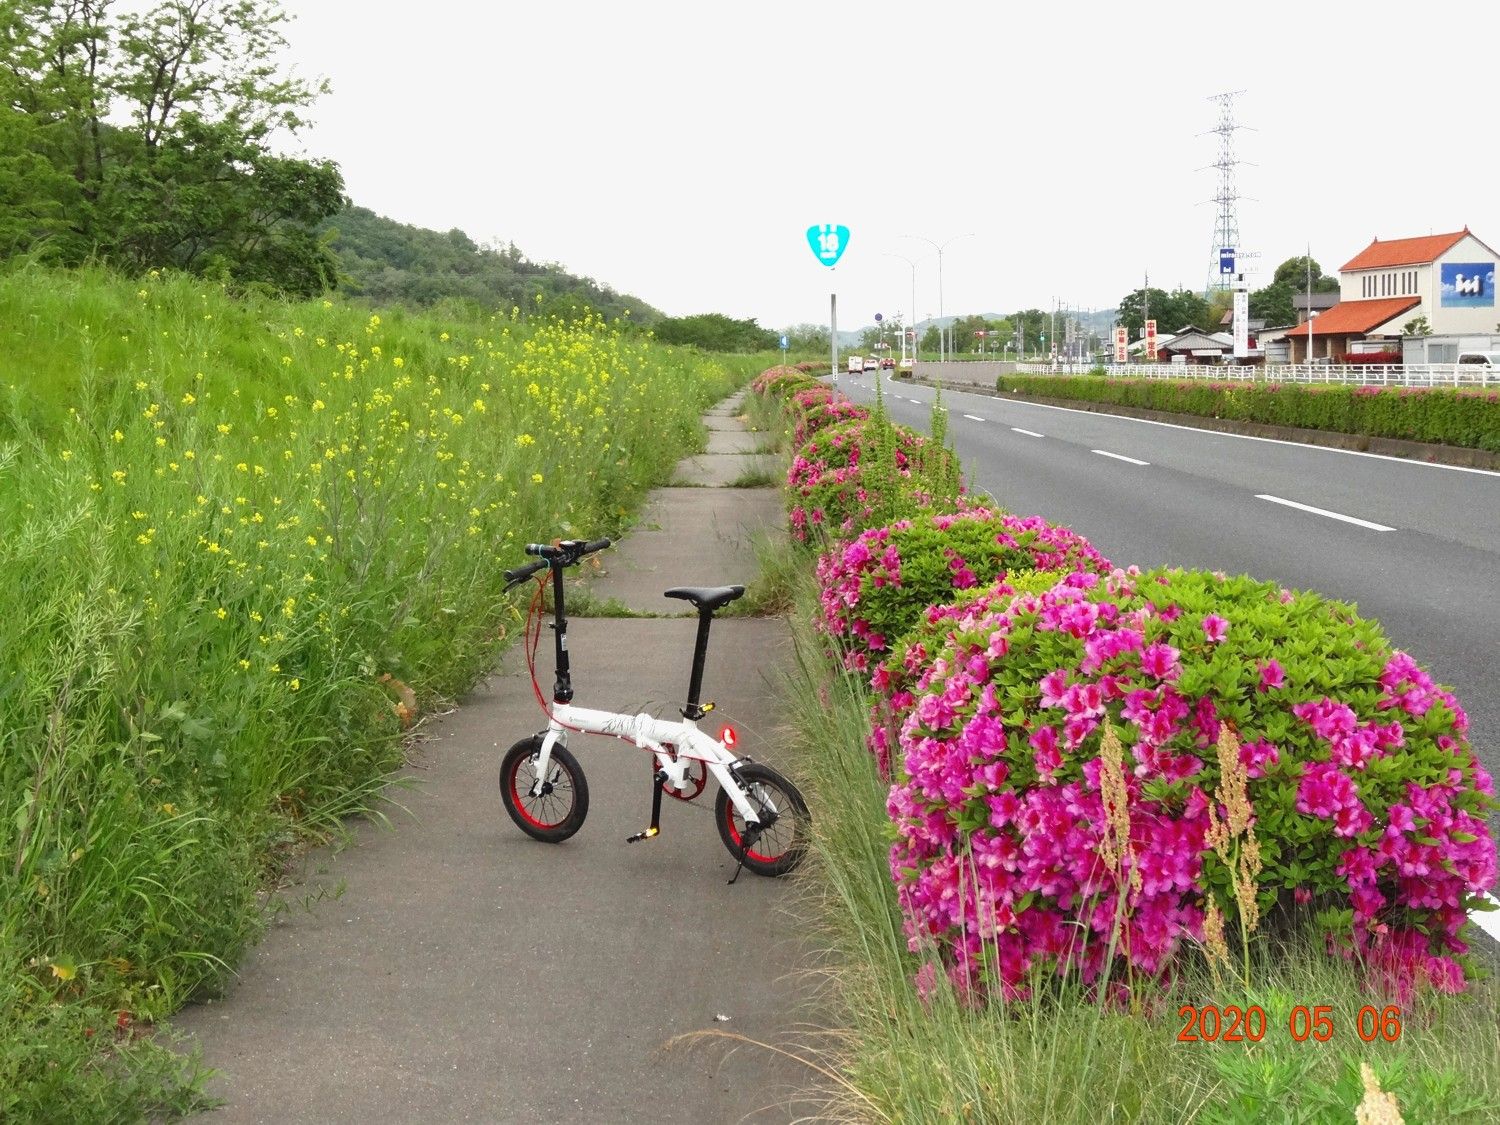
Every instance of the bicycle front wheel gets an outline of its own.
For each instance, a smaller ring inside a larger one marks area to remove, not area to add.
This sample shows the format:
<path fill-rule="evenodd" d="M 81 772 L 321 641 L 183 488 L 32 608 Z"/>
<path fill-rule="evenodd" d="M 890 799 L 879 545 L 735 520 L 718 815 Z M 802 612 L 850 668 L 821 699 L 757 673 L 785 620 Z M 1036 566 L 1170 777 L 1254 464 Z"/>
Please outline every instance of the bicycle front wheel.
<path fill-rule="evenodd" d="M 499 781 L 502 801 L 510 817 L 523 832 L 540 841 L 557 844 L 569 838 L 581 828 L 588 811 L 589 793 L 583 772 L 575 757 L 561 745 L 553 745 L 545 777 L 539 786 L 538 762 L 543 736 L 535 735 L 513 745 L 502 760 Z"/>
<path fill-rule="evenodd" d="M 773 877 L 784 875 L 794 869 L 804 856 L 810 835 L 810 815 L 804 800 L 795 786 L 772 768 L 761 763 L 748 762 L 735 772 L 761 822 L 758 834 L 741 816 L 725 790 L 721 786 L 716 799 L 715 816 L 721 838 L 732 856 L 755 874 Z"/>

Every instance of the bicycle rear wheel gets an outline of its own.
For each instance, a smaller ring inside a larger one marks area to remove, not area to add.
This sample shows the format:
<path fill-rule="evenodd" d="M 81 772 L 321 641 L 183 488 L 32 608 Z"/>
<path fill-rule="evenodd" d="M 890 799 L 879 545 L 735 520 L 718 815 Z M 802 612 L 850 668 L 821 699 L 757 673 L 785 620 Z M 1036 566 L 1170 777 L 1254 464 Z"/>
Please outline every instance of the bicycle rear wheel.
<path fill-rule="evenodd" d="M 735 772 L 761 822 L 759 834 L 752 834 L 753 825 L 748 825 L 721 786 L 716 799 L 715 818 L 721 838 L 732 856 L 755 874 L 772 877 L 784 875 L 794 869 L 804 856 L 810 836 L 810 815 L 804 800 L 795 786 L 772 768 L 761 763 L 747 762 Z"/>
<path fill-rule="evenodd" d="M 588 811 L 589 795 L 585 776 L 575 757 L 561 745 L 553 745 L 545 779 L 536 794 L 532 793 L 538 779 L 537 762 L 543 739 L 543 735 L 534 735 L 513 745 L 502 760 L 499 779 L 502 801 L 509 816 L 523 832 L 538 840 L 555 844 L 568 839 L 581 828 Z"/>

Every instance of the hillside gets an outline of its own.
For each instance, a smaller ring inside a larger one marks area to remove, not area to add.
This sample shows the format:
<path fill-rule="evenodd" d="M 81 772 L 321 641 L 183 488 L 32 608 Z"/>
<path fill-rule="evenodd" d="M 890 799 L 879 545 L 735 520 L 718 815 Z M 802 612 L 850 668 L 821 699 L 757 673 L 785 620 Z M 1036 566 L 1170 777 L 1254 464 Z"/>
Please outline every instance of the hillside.
<path fill-rule="evenodd" d="M 538 293 L 544 308 L 574 304 L 587 305 L 610 319 L 626 315 L 636 324 L 651 325 L 663 318 L 663 313 L 642 301 L 587 278 L 573 276 L 557 265 L 534 263 L 512 244 L 504 247 L 481 246 L 459 229 L 441 232 L 403 224 L 353 205 L 323 220 L 319 231 L 330 237 L 339 262 L 339 289 L 378 305 L 398 304 L 417 308 L 430 307 L 448 299 L 475 304 L 488 309 L 517 307 L 535 311 Z"/>

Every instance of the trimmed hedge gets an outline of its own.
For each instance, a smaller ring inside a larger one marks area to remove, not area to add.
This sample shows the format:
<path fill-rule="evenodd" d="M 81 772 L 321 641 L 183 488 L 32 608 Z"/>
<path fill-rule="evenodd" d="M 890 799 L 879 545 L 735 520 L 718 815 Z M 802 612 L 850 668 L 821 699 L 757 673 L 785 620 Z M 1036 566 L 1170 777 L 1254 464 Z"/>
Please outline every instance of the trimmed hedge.
<path fill-rule="evenodd" d="M 1378 437 L 1403 439 L 1500 452 L 1500 390 L 1459 390 L 1153 379 L 1081 378 L 1065 376 L 1003 376 L 997 380 L 997 389 L 1004 392 L 1133 407 L 1224 419 Z"/>

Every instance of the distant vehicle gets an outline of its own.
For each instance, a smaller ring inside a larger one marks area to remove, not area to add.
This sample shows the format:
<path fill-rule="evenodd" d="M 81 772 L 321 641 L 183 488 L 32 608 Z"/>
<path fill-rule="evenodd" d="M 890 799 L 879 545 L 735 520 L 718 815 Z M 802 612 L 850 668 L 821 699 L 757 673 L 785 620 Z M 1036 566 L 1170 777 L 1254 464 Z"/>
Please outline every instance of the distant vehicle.
<path fill-rule="evenodd" d="M 914 368 L 914 359 L 904 357 L 897 366 L 897 375 L 903 374 L 912 375 Z"/>
<path fill-rule="evenodd" d="M 864 369 L 864 362 L 861 356 L 855 355 L 849 355 L 847 363 L 847 372 L 853 374 L 860 374 Z"/>
<path fill-rule="evenodd" d="M 878 371 L 880 364 L 877 357 L 872 356 L 870 357 L 865 357 L 863 361 L 863 371 Z"/>
<path fill-rule="evenodd" d="M 885 356 L 880 359 L 880 367 L 883 369 L 893 369 L 895 366 L 895 360 L 889 356 Z"/>
<path fill-rule="evenodd" d="M 1461 365 L 1473 365 L 1492 368 L 1500 368 L 1500 352 L 1466 352 L 1460 354 L 1457 361 Z"/>

